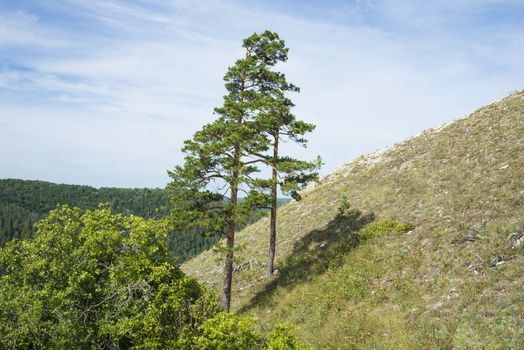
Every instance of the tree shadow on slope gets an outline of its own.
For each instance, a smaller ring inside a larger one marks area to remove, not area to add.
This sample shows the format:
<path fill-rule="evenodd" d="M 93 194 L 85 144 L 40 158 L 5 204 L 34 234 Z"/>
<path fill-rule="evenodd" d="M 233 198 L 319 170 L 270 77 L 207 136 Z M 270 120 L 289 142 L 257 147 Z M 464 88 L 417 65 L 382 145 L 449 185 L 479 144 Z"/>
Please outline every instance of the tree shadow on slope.
<path fill-rule="evenodd" d="M 322 229 L 311 231 L 295 243 L 291 254 L 283 261 L 278 264 L 276 276 L 239 311 L 246 311 L 260 305 L 267 305 L 272 295 L 276 292 L 277 288 L 289 288 L 298 284 L 306 282 L 323 273 L 333 267 L 339 266 L 347 251 L 358 245 L 359 241 L 358 230 L 375 219 L 374 213 L 363 214 L 360 210 L 350 208 L 347 202 L 343 201 L 335 217 Z"/>

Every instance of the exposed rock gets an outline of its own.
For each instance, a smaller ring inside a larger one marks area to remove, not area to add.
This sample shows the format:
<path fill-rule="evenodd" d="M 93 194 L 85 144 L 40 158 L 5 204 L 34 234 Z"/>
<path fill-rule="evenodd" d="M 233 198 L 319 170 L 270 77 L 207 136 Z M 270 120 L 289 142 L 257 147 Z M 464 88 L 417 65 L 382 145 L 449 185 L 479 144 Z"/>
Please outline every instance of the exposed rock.
<path fill-rule="evenodd" d="M 242 270 L 247 268 L 252 269 L 253 267 L 253 263 L 250 259 L 250 261 L 246 262 L 235 267 L 234 267 L 233 271 L 236 272 L 240 272 Z"/>
<path fill-rule="evenodd" d="M 474 264 L 469 264 L 467 268 L 468 270 L 469 271 L 475 274 L 479 274 L 478 273 L 479 268 L 478 265 Z"/>
<path fill-rule="evenodd" d="M 444 303 L 440 301 L 438 302 L 430 305 L 431 310 L 432 309 L 437 309 L 444 305 Z"/>
<path fill-rule="evenodd" d="M 517 229 L 517 231 L 509 235 L 507 239 L 510 243 L 512 246 L 516 248 L 521 246 L 524 245 L 524 221 L 522 221 Z"/>
<path fill-rule="evenodd" d="M 454 287 L 453 287 L 449 290 L 448 295 L 447 299 L 449 299 L 447 300 L 452 299 L 458 297 L 458 292 L 456 288 Z"/>
<path fill-rule="evenodd" d="M 513 247 L 517 247 L 515 248 L 522 246 L 524 243 L 524 233 L 521 232 L 521 233 L 516 232 L 508 236 L 508 241 L 510 241 Z"/>
<path fill-rule="evenodd" d="M 494 256 L 496 257 L 492 257 L 489 262 L 489 265 L 493 267 L 496 266 L 504 264 L 506 262 L 499 256 Z"/>
<path fill-rule="evenodd" d="M 421 244 L 421 246 L 425 248 L 432 244 L 432 241 L 428 238 L 426 238 L 422 240 L 420 244 Z"/>
<path fill-rule="evenodd" d="M 392 278 L 388 278 L 383 281 L 381 282 L 385 285 L 389 286 L 393 285 L 393 280 Z"/>
<path fill-rule="evenodd" d="M 472 242 L 476 241 L 480 238 L 477 233 L 476 231 L 471 231 L 465 236 L 464 237 L 464 241 L 467 242 Z"/>
<path fill-rule="evenodd" d="M 475 230 L 471 230 L 464 236 L 456 239 L 451 243 L 460 244 L 468 242 L 474 242 L 480 239 L 480 238 L 476 231 Z"/>

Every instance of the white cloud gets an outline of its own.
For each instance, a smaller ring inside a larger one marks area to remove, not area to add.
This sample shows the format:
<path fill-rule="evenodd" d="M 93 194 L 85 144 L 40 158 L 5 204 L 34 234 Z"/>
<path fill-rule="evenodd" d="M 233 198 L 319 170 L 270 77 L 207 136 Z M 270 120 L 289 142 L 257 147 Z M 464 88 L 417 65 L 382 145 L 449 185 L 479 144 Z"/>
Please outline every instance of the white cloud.
<path fill-rule="evenodd" d="M 8 46 L 28 46 L 39 47 L 49 49 L 60 48 L 67 46 L 67 42 L 56 37 L 56 32 L 40 24 L 36 15 L 30 14 L 24 11 L 17 11 L 10 13 L 0 13 L 0 48 Z"/>

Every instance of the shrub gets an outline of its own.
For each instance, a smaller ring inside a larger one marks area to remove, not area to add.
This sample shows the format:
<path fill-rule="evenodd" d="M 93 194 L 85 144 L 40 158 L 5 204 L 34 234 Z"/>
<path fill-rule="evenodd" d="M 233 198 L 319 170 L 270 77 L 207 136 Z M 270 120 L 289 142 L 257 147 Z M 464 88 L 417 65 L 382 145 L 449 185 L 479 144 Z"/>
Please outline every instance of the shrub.
<path fill-rule="evenodd" d="M 230 313 L 220 313 L 204 322 L 199 328 L 200 336 L 194 342 L 194 348 L 204 350 L 236 350 L 251 349 L 255 350 L 264 348 L 264 337 L 255 328 L 256 323 L 255 319 L 248 317 L 244 317 Z"/>
<path fill-rule="evenodd" d="M 360 237 L 364 240 L 382 236 L 389 233 L 400 234 L 408 232 L 414 229 L 416 227 L 412 224 L 408 223 L 404 223 L 394 220 L 389 219 L 385 220 L 373 222 L 365 226 L 360 232 Z"/>
<path fill-rule="evenodd" d="M 0 348 L 5 349 L 130 349 L 263 349 L 268 343 L 266 338 L 255 329 L 255 321 L 251 318 L 220 312 L 214 295 L 180 270 L 166 243 L 166 227 L 160 222 L 113 214 L 107 205 L 84 212 L 64 206 L 53 211 L 38 224 L 36 238 L 23 241 L 13 241 L 0 251 Z M 283 339 L 286 333 L 278 328 L 271 339 Z M 293 345 L 296 340 L 290 336 L 289 340 Z"/>
<path fill-rule="evenodd" d="M 268 350 L 311 350 L 314 348 L 303 345 L 297 339 L 292 333 L 294 326 L 290 324 L 281 324 L 275 326 L 275 327 L 268 336 L 268 344 L 266 348 Z"/>

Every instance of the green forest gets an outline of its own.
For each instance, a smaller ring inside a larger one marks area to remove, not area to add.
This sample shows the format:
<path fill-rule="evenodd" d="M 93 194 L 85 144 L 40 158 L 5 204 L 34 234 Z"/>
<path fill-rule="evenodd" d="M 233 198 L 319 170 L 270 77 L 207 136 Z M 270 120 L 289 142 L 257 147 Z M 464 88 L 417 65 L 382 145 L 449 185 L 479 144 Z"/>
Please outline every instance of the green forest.
<path fill-rule="evenodd" d="M 164 189 L 132 188 L 98 188 L 82 185 L 57 184 L 43 181 L 12 179 L 0 179 L 0 247 L 13 239 L 26 239 L 32 237 L 34 233 L 34 225 L 51 211 L 61 205 L 66 204 L 71 207 L 77 207 L 83 209 L 96 209 L 100 203 L 108 203 L 115 213 L 138 216 L 147 219 L 151 218 L 158 219 L 165 218 L 169 213 L 170 203 L 169 192 Z M 180 262 L 184 261 L 211 247 L 222 237 L 218 234 L 206 236 L 201 229 L 186 229 L 184 230 L 172 230 L 166 237 L 170 249 Z M 265 215 L 265 209 L 258 213 L 254 214 L 250 220 L 252 222 Z M 278 206 L 288 203 L 290 199 L 278 198 Z"/>
<path fill-rule="evenodd" d="M 13 238 L 30 238 L 33 233 L 33 226 L 36 222 L 58 206 L 63 204 L 84 209 L 96 209 L 99 203 L 108 203 L 115 212 L 130 215 L 135 215 L 145 218 L 164 217 L 168 211 L 169 205 L 169 195 L 162 189 L 151 189 L 95 188 L 88 186 L 77 185 L 55 184 L 50 182 L 12 179 L 0 179 L 0 247 Z"/>

